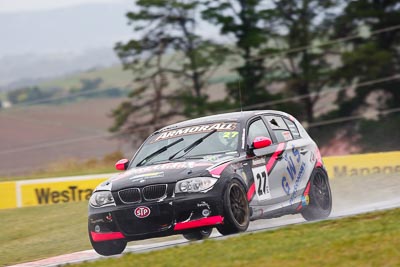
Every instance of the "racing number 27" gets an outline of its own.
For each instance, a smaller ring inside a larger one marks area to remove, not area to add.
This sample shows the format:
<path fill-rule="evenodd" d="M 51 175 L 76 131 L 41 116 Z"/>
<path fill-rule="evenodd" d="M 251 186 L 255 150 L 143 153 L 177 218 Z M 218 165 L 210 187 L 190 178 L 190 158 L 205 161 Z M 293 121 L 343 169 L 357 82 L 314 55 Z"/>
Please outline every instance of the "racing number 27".
<path fill-rule="evenodd" d="M 265 171 L 262 171 L 260 175 L 260 173 L 257 173 L 256 178 L 258 181 L 258 194 L 261 195 L 268 193 L 269 193 L 269 188 L 267 186 L 267 176 Z"/>
<path fill-rule="evenodd" d="M 271 197 L 268 178 L 265 166 L 259 166 L 254 168 L 253 169 L 253 173 L 257 191 L 257 193 L 259 200 L 263 200 L 270 199 Z"/>

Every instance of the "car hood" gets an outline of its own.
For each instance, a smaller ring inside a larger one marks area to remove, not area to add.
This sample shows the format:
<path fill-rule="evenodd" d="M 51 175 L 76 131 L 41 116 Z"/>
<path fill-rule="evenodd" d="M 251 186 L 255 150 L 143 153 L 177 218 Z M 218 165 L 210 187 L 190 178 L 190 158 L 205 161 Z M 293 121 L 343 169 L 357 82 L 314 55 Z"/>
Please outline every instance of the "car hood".
<path fill-rule="evenodd" d="M 105 183 L 111 186 L 111 191 L 117 191 L 125 188 L 136 187 L 142 187 L 150 184 L 165 183 L 172 183 L 187 178 L 201 176 L 210 176 L 209 170 L 224 163 L 231 161 L 235 157 L 231 156 L 216 160 L 210 159 L 192 160 L 176 162 L 170 162 L 159 164 L 139 167 L 130 169 L 113 177 Z"/>

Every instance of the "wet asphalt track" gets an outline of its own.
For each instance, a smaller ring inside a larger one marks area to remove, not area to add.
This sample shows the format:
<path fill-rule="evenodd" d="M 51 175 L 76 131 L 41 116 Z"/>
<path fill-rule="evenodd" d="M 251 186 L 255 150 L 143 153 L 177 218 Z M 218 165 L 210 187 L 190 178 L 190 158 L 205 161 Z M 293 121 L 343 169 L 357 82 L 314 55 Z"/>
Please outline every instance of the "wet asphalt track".
<path fill-rule="evenodd" d="M 329 219 L 334 219 L 372 211 L 394 208 L 400 207 L 400 177 L 397 175 L 388 175 L 386 176 L 374 176 L 362 177 L 340 178 L 332 180 L 331 184 L 333 199 L 333 209 Z M 58 266 L 70 263 L 76 263 L 86 261 L 93 261 L 104 257 L 100 256 L 92 250 L 89 250 L 70 254 L 58 256 L 38 261 L 14 265 L 12 266 L 28 266 L 32 267 L 37 266 Z M 131 242 L 124 253 L 137 253 L 166 248 L 173 246 L 189 244 L 189 242 L 178 236 L 173 237 L 163 238 L 135 242 Z M 283 227 L 287 225 L 305 223 L 305 220 L 299 215 L 290 215 L 279 218 L 252 222 L 247 232 L 262 231 Z M 230 237 L 223 237 L 215 230 L 210 238 L 219 239 L 224 239 Z"/>

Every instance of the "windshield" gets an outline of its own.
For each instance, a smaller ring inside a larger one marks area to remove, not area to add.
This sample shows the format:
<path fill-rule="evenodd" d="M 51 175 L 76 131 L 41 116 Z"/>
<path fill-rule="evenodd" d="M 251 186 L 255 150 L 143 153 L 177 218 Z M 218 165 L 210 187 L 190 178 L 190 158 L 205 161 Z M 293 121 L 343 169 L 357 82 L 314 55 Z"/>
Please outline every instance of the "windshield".
<path fill-rule="evenodd" d="M 170 157 L 179 151 L 189 146 L 199 139 L 210 133 L 211 134 L 182 157 L 184 158 L 203 157 L 207 155 L 224 154 L 238 151 L 238 142 L 239 138 L 238 123 L 234 122 L 221 122 L 217 123 L 192 126 L 162 132 L 155 135 L 148 139 L 138 152 L 132 162 L 130 166 L 134 167 L 144 159 L 153 153 L 168 145 L 172 144 L 182 138 L 184 140 L 177 143 L 146 161 L 145 165 L 164 161 L 168 161 Z"/>

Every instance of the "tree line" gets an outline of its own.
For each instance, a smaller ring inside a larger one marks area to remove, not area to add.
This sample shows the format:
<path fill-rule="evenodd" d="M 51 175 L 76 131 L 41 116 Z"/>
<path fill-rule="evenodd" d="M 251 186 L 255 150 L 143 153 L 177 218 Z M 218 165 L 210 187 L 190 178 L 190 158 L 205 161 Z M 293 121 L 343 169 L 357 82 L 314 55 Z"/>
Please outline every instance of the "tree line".
<path fill-rule="evenodd" d="M 110 131 L 140 142 L 151 132 L 174 120 L 243 109 L 279 109 L 292 114 L 308 125 L 311 132 L 317 139 L 324 142 L 338 135 L 349 138 L 365 151 L 398 149 L 400 145 L 400 131 L 393 129 L 400 125 L 400 115 L 396 112 L 400 102 L 399 76 L 400 60 L 400 1 L 388 0 L 361 0 L 353 1 L 331 0 L 323 1 L 309 0 L 137 0 L 135 10 L 126 14 L 134 33 L 132 40 L 117 43 L 115 49 L 125 68 L 132 71 L 136 85 L 128 99 L 112 112 L 114 123 Z M 220 76 L 226 76 L 223 95 L 212 81 Z M 211 37 L 209 32 L 216 32 L 217 36 Z M 379 139 L 379 147 L 375 144 Z"/>

